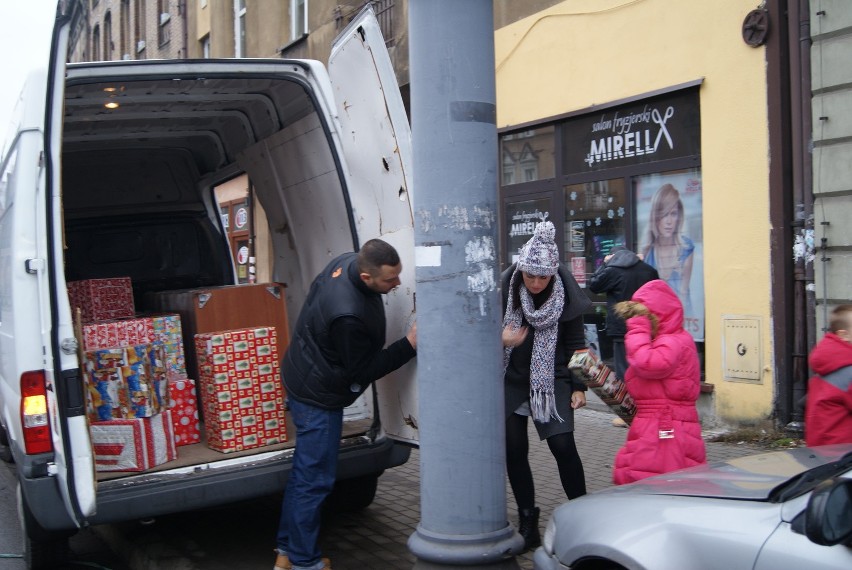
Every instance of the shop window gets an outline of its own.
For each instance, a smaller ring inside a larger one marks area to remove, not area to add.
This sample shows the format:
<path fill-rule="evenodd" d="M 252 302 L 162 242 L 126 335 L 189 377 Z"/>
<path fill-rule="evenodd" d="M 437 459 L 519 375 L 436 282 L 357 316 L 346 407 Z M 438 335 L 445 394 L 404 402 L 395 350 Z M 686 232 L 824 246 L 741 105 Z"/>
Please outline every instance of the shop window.
<path fill-rule="evenodd" d="M 506 226 L 508 230 L 506 256 L 507 266 L 517 261 L 520 248 L 533 236 L 535 228 L 538 224 L 551 218 L 552 206 L 552 198 L 548 196 L 539 198 L 527 199 L 507 202 L 505 207 L 506 219 Z"/>
<path fill-rule="evenodd" d="M 603 263 L 603 259 L 614 247 L 627 245 L 627 232 L 625 220 L 628 210 L 626 183 L 622 177 L 614 179 L 567 185 L 563 187 L 565 209 L 564 242 L 565 262 L 570 264 L 578 282 L 584 287 L 587 278 Z"/>
<path fill-rule="evenodd" d="M 227 233 L 230 245 L 239 284 L 254 283 L 254 254 L 252 250 L 251 227 L 251 210 L 250 199 L 247 197 L 236 200 L 220 203 L 220 214 L 223 226 Z"/>
<path fill-rule="evenodd" d="M 555 174 L 554 147 L 554 137 L 555 129 L 554 125 L 549 125 L 516 133 L 508 134 L 501 137 L 502 177 L 500 185 L 504 186 L 553 178 Z"/>
<path fill-rule="evenodd" d="M 684 327 L 692 334 L 696 341 L 704 341 L 703 232 L 702 182 L 700 169 L 685 169 L 633 177 L 632 182 L 636 216 L 636 236 L 637 252 L 644 256 L 645 261 L 656 268 L 661 278 L 666 281 L 678 295 L 684 307 Z"/>

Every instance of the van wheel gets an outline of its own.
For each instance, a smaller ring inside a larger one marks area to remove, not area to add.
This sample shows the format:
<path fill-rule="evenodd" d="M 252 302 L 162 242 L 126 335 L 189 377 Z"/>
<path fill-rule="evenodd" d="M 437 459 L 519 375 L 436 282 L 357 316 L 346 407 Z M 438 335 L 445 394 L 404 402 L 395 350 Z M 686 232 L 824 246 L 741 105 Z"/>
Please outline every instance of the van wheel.
<path fill-rule="evenodd" d="M 0 424 L 0 460 L 7 463 L 13 463 L 14 459 L 8 439 L 8 435 L 5 429 Z"/>
<path fill-rule="evenodd" d="M 350 513 L 366 509 L 375 499 L 379 474 L 370 474 L 354 478 L 341 480 L 336 482 L 332 491 L 324 503 L 324 507 L 334 512 Z"/>
<path fill-rule="evenodd" d="M 52 533 L 45 530 L 35 521 L 24 498 L 19 484 L 17 489 L 19 518 L 22 526 L 24 539 L 24 559 L 27 570 L 37 570 L 64 567 L 70 556 L 69 533 Z"/>

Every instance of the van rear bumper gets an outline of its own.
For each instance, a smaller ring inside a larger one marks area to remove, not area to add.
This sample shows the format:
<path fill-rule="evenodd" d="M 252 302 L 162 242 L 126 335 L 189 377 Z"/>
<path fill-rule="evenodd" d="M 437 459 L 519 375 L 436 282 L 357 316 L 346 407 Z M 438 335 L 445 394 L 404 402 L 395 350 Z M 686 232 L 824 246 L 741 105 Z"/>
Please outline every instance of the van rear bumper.
<path fill-rule="evenodd" d="M 188 474 L 174 475 L 165 472 L 136 477 L 130 482 L 127 478 L 113 481 L 111 485 L 99 485 L 97 497 L 97 514 L 88 521 L 92 525 L 151 517 L 217 506 L 282 492 L 292 467 L 292 450 L 271 460 L 263 460 L 249 465 L 243 464 L 232 467 L 206 469 Z M 387 438 L 372 443 L 358 437 L 364 441 L 358 443 L 344 442 L 341 446 L 338 469 L 338 478 L 343 479 L 371 474 L 380 475 L 385 469 L 405 463 L 410 455 L 410 449 Z"/>
<path fill-rule="evenodd" d="M 84 522 L 89 525 L 114 523 L 218 506 L 282 492 L 291 470 L 293 449 L 274 458 L 225 467 L 206 466 L 191 472 L 171 473 L 167 471 L 141 474 L 97 483 L 97 513 Z M 379 475 L 386 469 L 404 464 L 410 456 L 410 448 L 387 438 L 372 442 L 364 438 L 354 438 L 358 441 L 344 441 L 341 446 L 338 467 L 338 479 L 346 479 L 372 474 Z M 35 496 L 39 498 L 29 505 L 34 517 L 45 530 L 65 530 L 76 528 L 64 509 L 56 507 L 63 504 L 54 480 L 30 480 L 25 483 L 37 488 Z"/>

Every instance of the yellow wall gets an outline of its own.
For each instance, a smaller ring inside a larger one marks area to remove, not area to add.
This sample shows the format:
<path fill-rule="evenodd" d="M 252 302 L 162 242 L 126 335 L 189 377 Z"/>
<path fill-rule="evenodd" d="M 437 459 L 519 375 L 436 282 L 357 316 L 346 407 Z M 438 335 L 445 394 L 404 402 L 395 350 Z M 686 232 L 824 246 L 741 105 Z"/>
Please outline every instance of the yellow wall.
<path fill-rule="evenodd" d="M 679 1 L 673 0 L 570 0 L 496 31 L 495 45 L 498 127 L 518 125 L 702 79 L 700 86 L 706 331 L 706 381 L 715 385 L 715 414 L 722 421 L 741 423 L 757 422 L 771 416 L 774 387 L 771 346 L 770 269 L 767 107 L 765 49 L 746 46 L 741 37 L 743 19 L 757 4 L 752 0 Z M 723 380 L 723 317 L 746 316 L 758 318 L 762 340 L 758 345 L 763 365 L 762 384 Z"/>

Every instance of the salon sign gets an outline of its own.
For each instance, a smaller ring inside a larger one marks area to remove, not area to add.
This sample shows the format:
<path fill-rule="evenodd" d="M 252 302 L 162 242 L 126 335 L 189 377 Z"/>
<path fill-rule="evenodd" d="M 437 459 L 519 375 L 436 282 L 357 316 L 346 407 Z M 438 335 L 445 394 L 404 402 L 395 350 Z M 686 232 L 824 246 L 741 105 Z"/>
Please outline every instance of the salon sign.
<path fill-rule="evenodd" d="M 569 119 L 562 125 L 563 145 L 563 166 L 566 174 L 579 173 L 670 159 L 700 155 L 700 117 L 698 88 L 691 88 L 625 105 L 609 107 L 583 116 Z"/>

